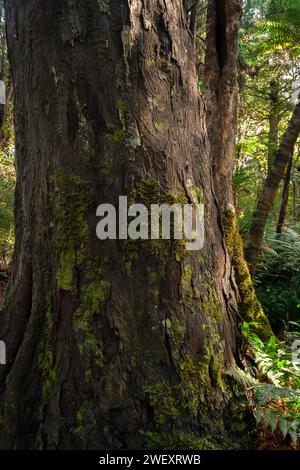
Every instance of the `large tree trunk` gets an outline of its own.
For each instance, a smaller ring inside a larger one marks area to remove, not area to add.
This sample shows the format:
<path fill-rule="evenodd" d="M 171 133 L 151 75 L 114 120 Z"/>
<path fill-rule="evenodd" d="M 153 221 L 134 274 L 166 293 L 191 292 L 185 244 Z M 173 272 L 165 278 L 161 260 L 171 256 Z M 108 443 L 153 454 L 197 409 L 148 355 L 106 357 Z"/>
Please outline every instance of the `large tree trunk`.
<path fill-rule="evenodd" d="M 257 204 L 257 207 L 254 213 L 245 250 L 246 257 L 251 273 L 254 275 L 259 257 L 262 242 L 265 228 L 270 210 L 281 181 L 284 176 L 288 162 L 294 152 L 294 148 L 300 132 L 300 99 L 299 102 L 295 107 L 288 126 L 282 138 L 279 149 L 276 154 L 271 170 L 266 179 Z"/>
<path fill-rule="evenodd" d="M 207 47 L 205 68 L 206 94 L 208 106 L 207 123 L 212 155 L 212 165 L 215 191 L 222 213 L 224 213 L 228 204 L 233 205 L 234 201 L 232 183 L 234 152 L 237 124 L 238 73 L 237 45 L 238 41 L 238 28 L 241 15 L 241 0 L 209 0 L 207 18 Z"/>
<path fill-rule="evenodd" d="M 6 341 L 8 365 L 0 368 L 1 398 L 1 447 L 22 449 L 141 448 L 150 439 L 165 447 L 173 445 L 168 438 L 189 436 L 186 447 L 191 446 L 191 436 L 222 436 L 225 410 L 228 403 L 228 390 L 222 372 L 234 364 L 238 355 L 238 303 L 217 206 L 212 193 L 209 144 L 206 132 L 204 103 L 199 93 L 191 38 L 181 0 L 117 1 L 72 0 L 66 1 L 8 0 L 6 4 L 8 43 L 15 93 L 16 155 L 17 180 L 15 209 L 16 240 L 11 287 L 0 323 L 0 338 Z M 128 195 L 131 200 L 147 203 L 205 200 L 205 246 L 201 252 L 188 252 L 176 241 L 99 241 L 96 237 L 96 208 L 101 202 L 117 205 L 119 195 Z"/>

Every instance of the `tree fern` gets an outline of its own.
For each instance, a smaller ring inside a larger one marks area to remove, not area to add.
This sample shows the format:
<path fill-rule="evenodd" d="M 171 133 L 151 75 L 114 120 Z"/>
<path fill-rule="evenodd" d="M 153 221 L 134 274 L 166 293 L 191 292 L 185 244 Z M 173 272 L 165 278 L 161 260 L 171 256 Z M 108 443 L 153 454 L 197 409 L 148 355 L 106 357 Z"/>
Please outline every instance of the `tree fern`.
<path fill-rule="evenodd" d="M 266 17 L 272 21 L 279 22 L 284 25 L 287 25 L 292 28 L 297 32 L 298 30 L 298 36 L 299 38 L 300 22 L 300 5 L 299 0 L 271 0 L 269 7 L 269 10 Z"/>
<path fill-rule="evenodd" d="M 271 0 L 266 16 L 266 19 L 256 27 L 256 31 L 262 33 L 263 39 L 261 46 L 266 51 L 276 48 L 289 48 L 291 52 L 295 57 L 300 51 L 300 4 L 299 0 Z"/>

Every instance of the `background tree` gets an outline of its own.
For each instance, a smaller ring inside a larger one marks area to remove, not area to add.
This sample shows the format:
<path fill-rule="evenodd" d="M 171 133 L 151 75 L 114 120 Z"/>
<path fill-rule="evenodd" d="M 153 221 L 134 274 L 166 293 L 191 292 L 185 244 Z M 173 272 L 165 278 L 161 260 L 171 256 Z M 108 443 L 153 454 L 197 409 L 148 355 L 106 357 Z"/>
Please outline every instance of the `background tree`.
<path fill-rule="evenodd" d="M 300 130 L 299 125 L 299 101 L 296 105 L 288 126 L 282 138 L 280 147 L 276 155 L 271 169 L 262 189 L 252 221 L 247 242 L 246 253 L 246 257 L 251 271 L 254 275 L 259 254 L 268 217 L 278 189 L 281 181 L 284 176 L 286 167 L 289 161 L 293 157 L 294 150 Z M 300 17 L 299 5 L 292 1 L 285 3 L 275 1 L 270 3 L 269 16 L 274 23 L 263 25 L 263 30 L 268 32 L 268 38 L 269 42 L 273 42 L 274 32 L 281 28 L 282 36 L 276 38 L 276 45 L 280 39 L 282 47 L 290 47 L 290 41 L 294 41 L 292 50 L 293 54 L 297 48 L 297 34 L 295 33 L 295 27 Z"/>
<path fill-rule="evenodd" d="M 284 176 L 286 167 L 294 152 L 294 148 L 300 132 L 300 102 L 295 107 L 291 120 L 282 140 L 278 151 L 276 154 L 272 167 L 266 180 L 259 198 L 256 210 L 253 216 L 246 247 L 246 258 L 250 266 L 250 270 L 254 275 L 258 259 L 265 228 L 270 210 L 280 183 Z"/>
<path fill-rule="evenodd" d="M 251 219 L 261 189 L 293 109 L 292 96 L 296 89 L 299 78 L 299 62 L 290 45 L 287 46 L 285 42 L 275 42 L 276 36 L 272 37 L 271 22 L 266 20 L 266 2 L 257 2 L 250 0 L 244 3 L 244 13 L 241 25 L 239 47 L 239 85 L 238 126 L 234 182 L 241 232 L 244 236 L 248 232 Z M 276 198 L 271 214 L 270 221 L 278 217 L 278 199 Z"/>
<path fill-rule="evenodd" d="M 289 195 L 290 184 L 292 175 L 293 167 L 293 153 L 290 157 L 287 167 L 284 181 L 284 185 L 282 193 L 282 197 L 279 215 L 279 217 L 276 229 L 276 233 L 278 234 L 282 233 L 284 224 L 286 218 Z"/>

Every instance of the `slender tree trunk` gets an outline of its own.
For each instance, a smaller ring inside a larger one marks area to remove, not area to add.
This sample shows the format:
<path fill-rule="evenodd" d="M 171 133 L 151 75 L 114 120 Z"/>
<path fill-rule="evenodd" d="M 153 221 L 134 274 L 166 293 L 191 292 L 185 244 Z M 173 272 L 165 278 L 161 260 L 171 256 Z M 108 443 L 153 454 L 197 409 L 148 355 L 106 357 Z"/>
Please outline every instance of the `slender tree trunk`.
<path fill-rule="evenodd" d="M 293 225 L 295 226 L 297 222 L 297 187 L 296 182 L 295 165 L 293 165 L 292 182 L 292 201 L 293 219 Z"/>
<path fill-rule="evenodd" d="M 297 224 L 298 217 L 297 210 L 297 196 L 299 192 L 298 189 L 298 182 L 299 164 L 299 160 L 300 154 L 299 147 L 298 145 L 297 157 L 295 163 L 294 161 L 293 170 L 292 182 L 293 188 L 293 225 Z"/>
<path fill-rule="evenodd" d="M 275 155 L 278 148 L 279 123 L 279 86 L 277 81 L 271 81 L 270 86 L 270 101 L 269 124 L 268 147 L 268 171 L 271 170 Z"/>
<path fill-rule="evenodd" d="M 293 154 L 292 154 L 288 163 L 288 164 L 285 177 L 283 190 L 282 195 L 281 204 L 278 222 L 277 224 L 276 231 L 277 234 L 281 234 L 283 229 L 284 224 L 286 217 L 288 205 L 289 195 L 289 190 L 290 186 L 293 167 Z"/>
<path fill-rule="evenodd" d="M 0 322 L 0 338 L 6 341 L 8 364 L 0 369 L 1 419 L 0 440 L 2 448 L 33 449 L 130 449 L 153 445 L 167 448 L 187 436 L 186 447 L 192 446 L 191 438 L 212 435 L 216 441 L 222 438 L 229 393 L 222 372 L 235 364 L 239 354 L 239 322 L 237 294 L 231 275 L 232 270 L 219 220 L 220 213 L 212 191 L 209 144 L 206 132 L 204 102 L 199 94 L 192 41 L 181 0 L 118 1 L 70 0 L 52 2 L 7 0 L 6 5 L 9 54 L 15 91 L 16 151 L 17 182 L 15 211 L 16 240 L 11 287 Z M 96 207 L 103 202 L 117 205 L 119 195 L 128 195 L 129 199 L 147 204 L 166 201 L 205 202 L 205 246 L 201 252 L 188 252 L 176 241 L 99 241 L 96 237 Z"/>
<path fill-rule="evenodd" d="M 258 260 L 264 232 L 268 217 L 271 208 L 281 180 L 284 176 L 285 170 L 290 158 L 294 151 L 294 147 L 300 132 L 300 101 L 295 107 L 288 126 L 283 136 L 279 149 L 276 154 L 270 173 L 267 177 L 258 201 L 257 207 L 253 217 L 245 252 L 249 267 L 252 274 L 254 274 Z"/>

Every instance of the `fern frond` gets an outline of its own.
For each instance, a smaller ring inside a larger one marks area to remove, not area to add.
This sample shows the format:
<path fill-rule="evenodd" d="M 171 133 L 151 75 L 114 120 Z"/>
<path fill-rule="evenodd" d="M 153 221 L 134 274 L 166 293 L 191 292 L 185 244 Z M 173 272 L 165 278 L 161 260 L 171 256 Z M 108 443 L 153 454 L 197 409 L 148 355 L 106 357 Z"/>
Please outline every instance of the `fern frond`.
<path fill-rule="evenodd" d="M 255 378 L 250 375 L 250 374 L 237 367 L 235 367 L 229 369 L 225 371 L 225 375 L 229 376 L 239 385 L 244 388 L 252 388 L 256 386 L 257 382 Z"/>
<path fill-rule="evenodd" d="M 261 46 L 265 51 L 276 48 L 280 48 L 295 47 L 300 43 L 300 33 L 293 26 L 279 22 L 271 21 L 267 21 L 256 26 L 256 31 L 266 36 Z"/>
<path fill-rule="evenodd" d="M 261 405 L 265 405 L 273 401 L 286 398 L 300 398 L 300 393 L 297 392 L 291 389 L 286 388 L 282 387 L 279 388 L 272 384 L 261 384 L 256 386 L 255 391 L 254 398 L 257 403 Z"/>

